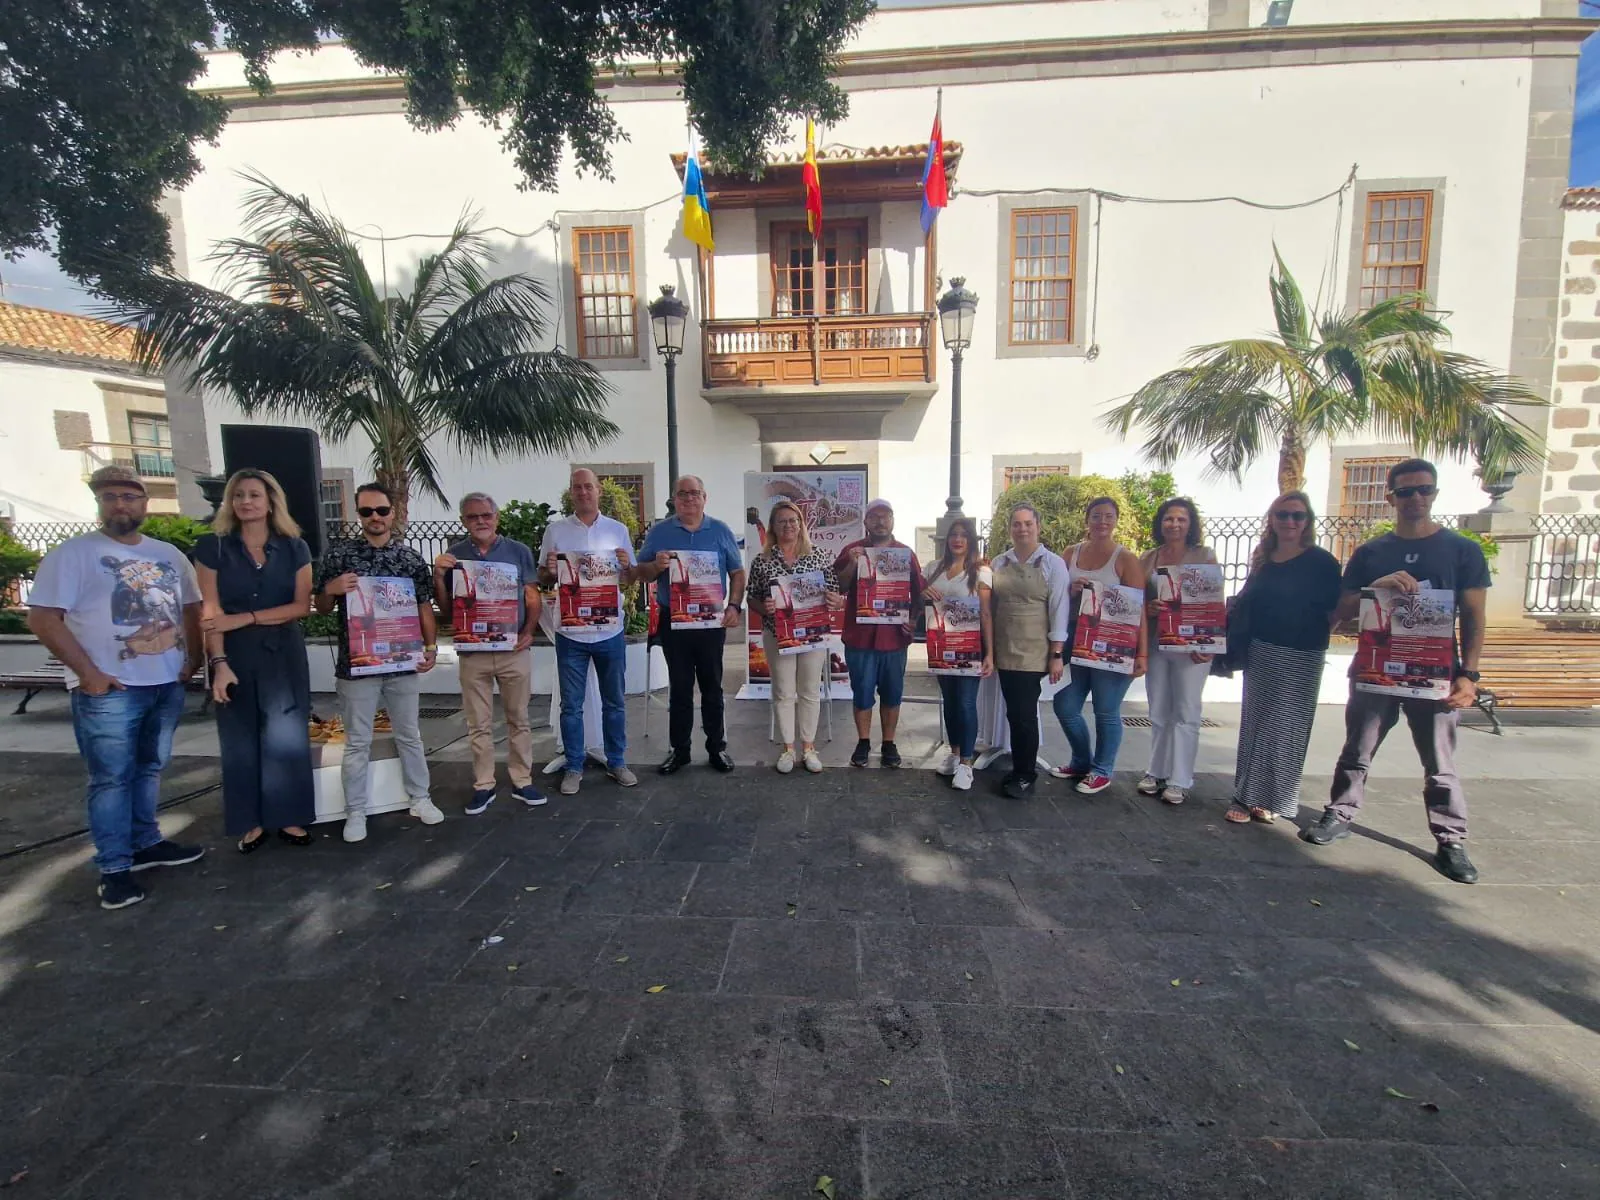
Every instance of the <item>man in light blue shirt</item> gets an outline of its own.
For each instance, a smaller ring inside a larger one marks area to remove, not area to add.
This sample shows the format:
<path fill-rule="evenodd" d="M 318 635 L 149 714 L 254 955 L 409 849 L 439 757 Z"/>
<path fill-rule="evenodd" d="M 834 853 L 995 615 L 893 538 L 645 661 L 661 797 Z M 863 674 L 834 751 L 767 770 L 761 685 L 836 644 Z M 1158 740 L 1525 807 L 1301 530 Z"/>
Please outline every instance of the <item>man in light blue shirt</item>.
<path fill-rule="evenodd" d="M 669 678 L 669 736 L 671 751 L 658 770 L 671 775 L 689 763 L 693 721 L 694 689 L 700 687 L 702 727 L 711 764 L 721 772 L 731 771 L 735 764 L 726 750 L 723 685 L 723 658 L 727 629 L 742 625 L 745 572 L 738 544 L 729 526 L 705 514 L 706 492 L 702 480 L 687 474 L 674 483 L 674 515 L 652 525 L 641 549 L 638 578 L 657 581 L 657 601 L 660 612 L 659 638 L 667 662 Z M 703 612 L 703 587 L 689 591 L 691 580 L 684 574 L 686 563 L 676 552 L 704 552 L 707 565 L 714 555 L 721 607 L 719 611 Z M 672 582 L 676 575 L 680 583 L 680 624 L 695 627 L 673 628 Z"/>

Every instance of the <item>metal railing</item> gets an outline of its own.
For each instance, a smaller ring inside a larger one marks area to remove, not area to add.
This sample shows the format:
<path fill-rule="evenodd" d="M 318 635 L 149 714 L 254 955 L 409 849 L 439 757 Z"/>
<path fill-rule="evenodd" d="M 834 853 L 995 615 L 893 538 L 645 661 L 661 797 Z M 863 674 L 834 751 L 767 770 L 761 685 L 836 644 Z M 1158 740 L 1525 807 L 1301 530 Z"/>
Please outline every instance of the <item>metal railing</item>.
<path fill-rule="evenodd" d="M 176 474 L 172 448 L 163 446 L 102 442 L 84 443 L 80 448 L 82 455 L 82 474 L 86 480 L 96 471 L 107 466 L 116 465 L 132 469 L 144 479 L 159 481 L 175 480 Z"/>
<path fill-rule="evenodd" d="M 1590 616 L 1600 615 L 1600 514 L 1548 515 L 1534 517 L 1535 536 L 1531 544 L 1524 597 L 1524 609 L 1531 614 L 1556 615 L 1580 614 Z"/>

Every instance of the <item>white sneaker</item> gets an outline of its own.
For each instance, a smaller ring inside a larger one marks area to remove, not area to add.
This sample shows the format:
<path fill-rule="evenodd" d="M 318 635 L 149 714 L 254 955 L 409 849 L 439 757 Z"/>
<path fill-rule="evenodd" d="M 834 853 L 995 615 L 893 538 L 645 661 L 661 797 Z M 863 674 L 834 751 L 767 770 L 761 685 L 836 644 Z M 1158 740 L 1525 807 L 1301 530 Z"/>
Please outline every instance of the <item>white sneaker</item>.
<path fill-rule="evenodd" d="M 1186 796 L 1185 790 L 1174 786 L 1168 786 L 1161 792 L 1161 800 L 1170 805 L 1178 805 L 1184 803 Z"/>
<path fill-rule="evenodd" d="M 1147 772 L 1137 785 L 1137 791 L 1141 794 L 1148 796 L 1156 796 L 1162 792 L 1163 782 Z"/>
<path fill-rule="evenodd" d="M 960 761 L 958 755 L 949 752 L 942 760 L 936 769 L 936 773 L 941 776 L 949 777 L 955 774 Z"/>
<path fill-rule="evenodd" d="M 781 752 L 776 761 L 775 766 L 778 773 L 787 774 L 793 771 L 795 764 L 795 756 L 792 750 L 786 749 Z"/>
<path fill-rule="evenodd" d="M 958 762 L 953 771 L 952 787 L 957 790 L 970 790 L 974 781 L 974 774 L 973 767 L 969 764 Z"/>
<path fill-rule="evenodd" d="M 343 826 L 343 840 L 348 843 L 361 842 L 367 838 L 367 819 L 364 812 L 348 812 Z"/>
<path fill-rule="evenodd" d="M 824 766 L 814 748 L 805 750 L 803 756 L 803 762 L 806 770 L 813 774 L 822 772 Z"/>
<path fill-rule="evenodd" d="M 413 804 L 409 810 L 410 815 L 418 819 L 425 825 L 435 825 L 444 821 L 444 814 L 434 803 L 431 798 L 425 797 Z"/>

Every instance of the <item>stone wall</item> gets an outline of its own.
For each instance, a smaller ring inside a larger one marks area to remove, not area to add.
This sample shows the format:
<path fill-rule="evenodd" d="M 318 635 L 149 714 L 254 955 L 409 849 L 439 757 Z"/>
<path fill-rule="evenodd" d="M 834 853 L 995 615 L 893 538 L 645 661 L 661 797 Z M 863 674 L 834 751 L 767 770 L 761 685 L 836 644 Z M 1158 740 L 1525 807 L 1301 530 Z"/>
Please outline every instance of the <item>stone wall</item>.
<path fill-rule="evenodd" d="M 1569 198 L 1568 205 L 1583 204 L 1566 212 L 1566 240 L 1553 404 L 1549 417 L 1547 465 L 1541 509 L 1551 514 L 1600 511 L 1600 208 L 1586 207 L 1600 202 L 1585 196 Z"/>

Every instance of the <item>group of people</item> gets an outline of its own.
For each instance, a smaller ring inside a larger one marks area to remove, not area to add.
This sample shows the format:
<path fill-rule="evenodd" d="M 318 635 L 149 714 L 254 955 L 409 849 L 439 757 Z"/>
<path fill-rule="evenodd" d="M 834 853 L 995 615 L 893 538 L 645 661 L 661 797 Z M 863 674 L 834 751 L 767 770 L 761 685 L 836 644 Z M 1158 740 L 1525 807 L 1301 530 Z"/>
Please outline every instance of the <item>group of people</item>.
<path fill-rule="evenodd" d="M 830 610 L 841 610 L 857 738 L 850 765 L 869 766 L 873 710 L 879 712 L 879 764 L 894 769 L 904 761 L 895 742 L 913 627 L 856 621 L 858 573 L 867 548 L 898 548 L 891 503 L 873 499 L 864 513 L 865 536 L 832 554 L 811 544 L 803 511 L 787 498 L 774 504 L 747 573 L 733 530 L 706 512 L 706 485 L 692 474 L 674 481 L 674 514 L 650 527 L 636 560 L 627 527 L 599 512 L 600 480 L 585 468 L 571 475 L 572 515 L 550 523 L 538 551 L 499 534 L 495 500 L 475 491 L 459 505 L 466 536 L 430 563 L 395 538 L 396 501 L 379 482 L 357 489 L 361 538 L 331 545 L 316 569 L 277 480 L 262 470 L 236 471 L 192 563 L 173 546 L 141 535 L 148 497 L 137 473 L 113 465 L 92 476 L 101 529 L 65 542 L 43 557 L 30 596 L 30 628 L 66 668 L 75 732 L 88 769 L 88 807 L 102 907 L 119 909 L 145 898 L 135 872 L 197 861 L 204 848 L 165 841 L 156 820 L 157 794 L 188 682 L 205 665 L 217 711 L 226 831 L 242 854 L 260 849 L 271 830 L 286 845 L 307 846 L 315 814 L 309 672 L 300 617 L 344 611 L 362 576 L 410 580 L 423 644 L 412 669 L 380 674 L 353 672 L 347 620 L 340 619 L 335 681 L 345 735 L 341 763 L 345 842 L 366 838 L 373 731 L 380 707 L 387 712 L 410 814 L 427 825 L 441 822 L 418 723 L 422 676 L 436 667 L 438 614 L 449 620 L 452 575 L 463 560 L 505 563 L 517 573 L 517 635 L 509 648 L 458 655 L 474 779 L 464 812 L 482 814 L 497 797 L 492 693 L 498 688 L 506 723 L 511 794 L 530 807 L 548 802 L 533 780 L 530 649 L 561 553 L 615 555 L 620 586 L 651 582 L 666 612 L 673 551 L 713 552 L 726 606 L 714 627 L 658 630 L 669 673 L 669 753 L 657 770 L 671 776 L 690 764 L 696 689 L 708 762 L 721 773 L 736 769 L 727 750 L 722 679 L 726 630 L 745 626 L 744 602 L 762 620 L 781 773 L 823 771 L 815 740 L 829 650 L 778 654 L 772 585 L 801 572 L 821 572 Z M 1163 502 L 1153 520 L 1154 549 L 1139 557 L 1116 540 L 1119 504 L 1105 496 L 1087 505 L 1084 539 L 1058 553 L 1041 542 L 1039 512 L 1023 503 L 1009 513 L 1010 547 L 989 562 L 970 518 L 951 522 L 938 559 L 911 566 L 911 612 L 934 594 L 978 606 L 983 646 L 980 676 L 938 676 L 948 747 L 936 769 L 959 791 L 973 787 L 980 688 L 992 676 L 1003 700 L 1012 764 L 1000 790 L 1016 800 L 1034 792 L 1039 766 L 1039 707 L 1047 679 L 1072 759 L 1050 773 L 1092 796 L 1110 785 L 1122 738 L 1121 705 L 1133 678 L 1145 675 L 1154 742 L 1138 791 L 1180 805 L 1194 782 L 1204 685 L 1215 664 L 1205 653 L 1151 652 L 1160 605 L 1151 582 L 1158 568 L 1215 561 L 1193 502 L 1180 497 Z M 1273 501 L 1244 586 L 1229 609 L 1227 659 L 1243 669 L 1243 700 L 1230 823 L 1294 818 L 1331 629 L 1354 615 L 1362 588 L 1453 590 L 1460 630 L 1451 693 L 1443 702 L 1350 691 L 1344 739 L 1326 812 L 1300 836 L 1322 846 L 1349 835 L 1373 755 L 1404 712 L 1425 771 L 1424 795 L 1442 873 L 1464 883 L 1478 876 L 1465 852 L 1466 804 L 1453 763 L 1458 712 L 1475 702 L 1489 572 L 1479 545 L 1431 520 L 1437 471 L 1419 458 L 1392 467 L 1386 484 L 1396 528 L 1360 547 L 1344 568 L 1316 543 L 1312 505 L 1303 491 Z M 584 709 L 592 673 L 598 687 L 607 775 L 623 788 L 639 784 L 626 759 L 624 633 L 555 624 L 564 796 L 580 791 L 586 755 Z M 1089 582 L 1146 589 L 1149 606 L 1130 673 L 1068 663 L 1079 603 Z"/>

